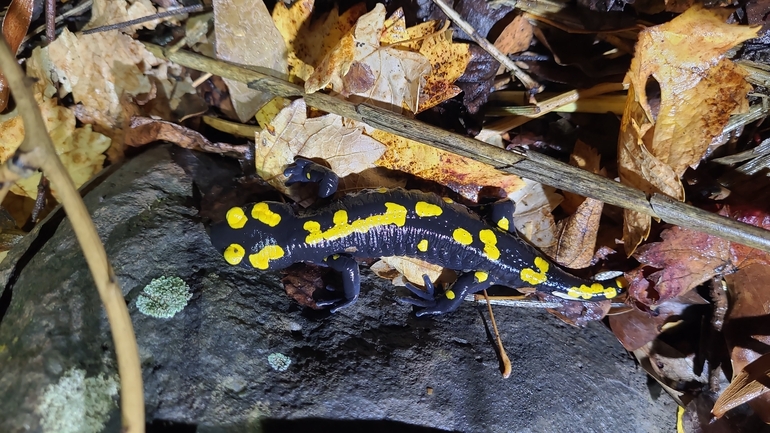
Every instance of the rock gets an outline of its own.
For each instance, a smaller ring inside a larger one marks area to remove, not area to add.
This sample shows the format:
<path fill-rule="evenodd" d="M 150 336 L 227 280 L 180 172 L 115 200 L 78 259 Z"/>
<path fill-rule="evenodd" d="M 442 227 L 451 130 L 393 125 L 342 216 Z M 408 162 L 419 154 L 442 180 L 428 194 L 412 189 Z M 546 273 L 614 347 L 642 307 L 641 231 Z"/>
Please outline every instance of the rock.
<path fill-rule="evenodd" d="M 494 344 L 489 340 L 485 310 L 467 304 L 454 313 L 436 318 L 416 319 L 410 308 L 394 300 L 405 292 L 364 270 L 364 288 L 357 304 L 334 315 L 301 307 L 285 295 L 278 272 L 247 272 L 226 265 L 209 243 L 204 224 L 193 205 L 201 196 L 194 184 L 207 187 L 233 175 L 220 172 L 214 158 L 168 147 L 155 147 L 132 159 L 90 192 L 85 198 L 123 289 L 137 335 L 143 371 L 148 422 L 160 420 L 197 426 L 197 431 L 360 431 L 431 431 L 435 429 L 470 432 L 612 431 L 673 432 L 677 407 L 667 395 L 652 399 L 645 375 L 601 322 L 577 330 L 540 311 L 498 308 L 495 313 L 513 366 L 512 378 L 501 379 Z M 104 311 L 68 221 L 53 217 L 9 254 L 0 267 L 3 298 L 11 300 L 0 327 L 0 431 L 117 431 L 119 427 L 113 346 Z M 136 302 L 145 285 L 162 276 L 182 278 L 193 293 L 188 305 L 170 319 L 159 319 L 139 313 Z"/>

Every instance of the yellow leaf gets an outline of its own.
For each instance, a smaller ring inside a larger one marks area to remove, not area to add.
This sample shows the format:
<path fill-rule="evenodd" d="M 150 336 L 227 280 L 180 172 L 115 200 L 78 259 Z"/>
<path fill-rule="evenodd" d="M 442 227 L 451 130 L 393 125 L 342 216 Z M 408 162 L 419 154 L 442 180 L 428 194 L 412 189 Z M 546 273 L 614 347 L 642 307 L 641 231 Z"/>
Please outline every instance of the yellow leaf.
<path fill-rule="evenodd" d="M 76 128 L 75 115 L 69 108 L 58 106 L 55 99 L 45 99 L 39 105 L 46 127 L 53 142 L 56 151 L 74 182 L 78 188 L 102 169 L 105 158 L 103 154 L 110 146 L 110 139 L 103 135 L 92 131 L 90 124 L 80 128 Z M 0 123 L 0 160 L 4 161 L 11 156 L 21 143 L 24 136 L 24 127 L 20 115 Z M 37 195 L 37 189 L 40 179 L 40 172 L 34 175 L 20 180 L 10 189 L 13 193 L 27 196 L 34 199 Z M 52 194 L 58 198 L 54 186 L 52 186 Z"/>
<path fill-rule="evenodd" d="M 387 257 L 382 257 L 381 261 L 390 266 L 400 273 L 404 278 L 413 283 L 420 285 L 424 284 L 423 275 L 428 275 L 429 279 L 434 282 L 439 278 L 444 268 L 415 258 L 389 256 Z"/>
<path fill-rule="evenodd" d="M 339 16 L 337 5 L 325 16 L 311 23 L 310 19 L 314 6 L 314 0 L 302 0 L 294 3 L 288 9 L 283 2 L 277 2 L 272 13 L 273 20 L 284 40 L 288 51 L 289 78 L 293 82 L 306 81 L 313 72 L 314 68 L 339 42 L 344 35 L 348 33 L 360 16 L 366 12 L 365 3 L 360 3 L 352 7 Z"/>
<path fill-rule="evenodd" d="M 472 201 L 477 201 L 479 191 L 486 186 L 498 187 L 506 192 L 509 196 L 520 189 L 524 184 L 520 177 L 500 172 L 488 165 L 401 137 L 379 130 L 374 130 L 370 135 L 379 142 L 385 145 L 387 149 L 375 163 L 379 166 L 410 173 L 422 178 L 432 180 L 447 186 Z"/>
<path fill-rule="evenodd" d="M 680 200 L 684 200 L 684 192 L 679 179 L 687 167 L 697 165 L 714 137 L 719 135 L 732 113 L 744 111 L 747 107 L 746 94 L 751 88 L 744 79 L 744 74 L 731 62 L 723 57 L 728 49 L 745 40 L 756 37 L 758 29 L 727 24 L 717 13 L 695 6 L 670 22 L 644 30 L 640 35 L 636 47 L 636 52 L 626 79 L 630 87 L 622 121 L 618 149 L 618 163 L 621 182 L 640 189 L 649 194 L 659 192 Z M 625 211 L 624 240 L 626 253 L 630 255 L 649 232 L 650 218 Z M 645 89 L 651 79 L 656 80 L 661 92 L 660 108 L 655 116 L 648 102 Z"/>
<path fill-rule="evenodd" d="M 423 55 L 389 46 L 381 46 L 381 36 L 385 28 L 385 7 L 378 3 L 374 9 L 360 18 L 351 32 L 345 35 L 333 50 L 325 57 L 305 83 L 305 92 L 312 93 L 331 85 L 333 90 L 347 96 L 355 95 L 351 100 L 367 102 L 399 112 L 404 104 L 412 113 L 417 111 L 420 87 L 425 81 L 424 76 L 430 73 L 431 67 L 429 62 Z"/>
<path fill-rule="evenodd" d="M 425 78 L 425 83 L 420 90 L 418 112 L 428 109 L 459 94 L 462 90 L 453 83 L 463 75 L 471 59 L 469 45 L 462 43 L 453 43 L 451 30 L 441 30 L 439 21 L 429 21 L 407 29 L 409 40 L 425 39 L 420 41 L 419 52 L 428 59 L 432 67 L 430 72 Z"/>
<path fill-rule="evenodd" d="M 363 134 L 363 126 L 350 126 L 351 121 L 344 123 L 342 117 L 332 114 L 307 119 L 307 107 L 303 99 L 298 99 L 282 110 L 269 125 L 256 136 L 255 162 L 257 174 L 280 191 L 288 193 L 288 189 L 284 184 L 285 178 L 283 172 L 287 165 L 293 162 L 296 156 L 302 156 L 306 158 L 321 158 L 327 161 L 335 173 L 341 177 L 370 168 L 375 167 L 374 161 L 378 159 L 386 149 L 382 144 Z"/>

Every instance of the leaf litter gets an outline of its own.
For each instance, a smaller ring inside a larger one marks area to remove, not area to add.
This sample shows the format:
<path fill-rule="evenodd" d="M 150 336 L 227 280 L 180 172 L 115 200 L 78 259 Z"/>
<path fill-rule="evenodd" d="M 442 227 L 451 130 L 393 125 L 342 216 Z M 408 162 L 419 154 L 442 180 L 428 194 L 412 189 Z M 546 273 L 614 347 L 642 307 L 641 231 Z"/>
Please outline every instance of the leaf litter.
<path fill-rule="evenodd" d="M 368 10 L 363 4 L 319 14 L 313 0 L 301 0 L 287 7 L 281 1 L 270 11 L 261 3 L 246 15 L 240 2 L 215 1 L 213 18 L 185 17 L 88 35 L 66 29 L 46 47 L 33 49 L 26 62 L 27 74 L 36 78 L 34 92 L 60 156 L 79 185 L 95 174 L 107 162 L 124 158 L 124 145 L 140 146 L 159 140 L 242 159 L 249 157 L 248 142 L 221 138 L 238 129 L 200 116 L 204 113 L 246 123 L 254 142 L 253 169 L 271 184 L 293 199 L 309 205 L 305 192 L 283 187 L 282 169 L 298 155 L 322 160 L 342 176 L 342 191 L 387 185 L 415 185 L 382 169 L 397 170 L 412 179 L 444 185 L 468 202 L 503 197 L 517 202 L 515 224 L 519 232 L 560 264 L 588 277 L 601 270 L 622 271 L 629 283 L 626 303 L 568 304 L 551 312 L 576 327 L 609 315 L 611 328 L 626 348 L 634 352 L 653 377 L 683 404 L 683 420 L 709 421 L 692 411 L 704 405 L 719 416 L 747 402 L 763 421 L 770 411 L 758 403 L 767 397 L 767 350 L 741 341 L 764 338 L 748 333 L 746 323 L 767 314 L 762 306 L 770 303 L 761 283 L 768 268 L 768 256 L 760 251 L 681 227 L 657 225 L 647 216 L 623 210 L 497 171 L 485 165 L 337 116 L 309 108 L 302 99 L 289 100 L 257 94 L 245 86 L 195 72 L 153 57 L 138 40 L 151 32 L 188 24 L 189 45 L 200 52 L 267 70 L 303 86 L 310 93 L 323 91 L 339 98 L 382 106 L 407 116 L 454 122 L 464 134 L 493 119 L 483 115 L 490 92 L 523 88 L 474 44 L 456 40 L 467 36 L 429 7 L 419 6 L 415 16 L 396 8 L 389 16 L 382 4 Z M 459 13 L 506 54 L 524 53 L 518 64 L 549 90 L 563 91 L 588 80 L 569 77 L 578 68 L 593 81 L 613 78 L 608 64 L 627 72 L 626 106 L 618 128 L 596 134 L 585 113 L 550 114 L 533 120 L 525 115 L 515 119 L 517 127 L 498 134 L 500 146 L 525 146 L 560 157 L 586 170 L 615 179 L 641 190 L 692 202 L 739 221 L 770 228 L 768 210 L 757 197 L 741 199 L 741 183 L 730 183 L 731 193 L 725 203 L 693 196 L 696 187 L 708 184 L 709 158 L 749 151 L 766 136 L 766 130 L 755 124 L 751 140 L 724 140 L 722 131 L 734 115 L 747 112 L 752 90 L 745 71 L 732 61 L 735 46 L 757 36 L 758 28 L 726 23 L 729 12 L 676 2 L 655 7 L 682 13 L 659 26 L 638 21 L 626 11 L 613 18 L 596 8 L 581 17 L 562 8 L 545 14 L 537 5 L 523 5 L 515 14 L 465 2 Z M 716 325 L 700 330 L 714 337 L 706 352 L 721 344 L 731 349 L 731 366 L 708 357 L 704 374 L 696 374 L 691 340 L 674 340 L 671 335 L 691 322 L 688 310 L 710 308 L 718 315 L 714 291 L 724 276 L 730 294 L 724 334 Z M 155 13 L 159 2 L 95 0 L 88 29 Z M 24 134 L 22 124 L 12 111 L 0 115 L 1 156 L 6 159 Z M 385 258 L 374 268 L 403 284 L 403 275 L 419 284 L 425 265 Z M 696 397 L 681 384 L 697 383 L 714 394 L 718 377 L 734 380 L 718 400 Z M 319 285 L 320 277 L 310 275 L 290 281 L 293 295 L 304 305 L 313 305 L 305 288 Z M 13 188 L 14 192 L 34 199 L 39 179 L 31 178 Z M 742 55 L 761 63 L 763 45 L 746 43 Z M 746 8 L 749 23 L 763 23 L 765 16 L 754 6 Z M 716 176 L 735 175 L 735 168 L 727 163 Z M 759 169 L 747 183 L 766 181 Z M 25 22 L 24 11 L 10 12 L 12 18 Z M 221 131 L 216 140 L 207 137 L 213 128 Z M 611 144 L 603 138 L 614 134 L 618 140 Z"/>

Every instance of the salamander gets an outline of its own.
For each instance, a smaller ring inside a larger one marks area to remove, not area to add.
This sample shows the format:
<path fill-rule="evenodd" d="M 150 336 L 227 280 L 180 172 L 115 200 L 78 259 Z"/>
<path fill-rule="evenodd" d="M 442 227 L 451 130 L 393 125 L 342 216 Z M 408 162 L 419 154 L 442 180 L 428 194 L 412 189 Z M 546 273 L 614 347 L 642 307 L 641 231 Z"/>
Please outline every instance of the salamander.
<path fill-rule="evenodd" d="M 441 314 L 456 310 L 466 295 L 497 285 L 513 287 L 528 287 L 569 300 L 595 301 L 613 298 L 622 292 L 623 280 L 589 281 L 574 276 L 561 269 L 516 235 L 511 222 L 513 203 L 507 208 L 503 205 L 493 209 L 490 223 L 460 204 L 434 194 L 411 190 L 382 188 L 349 195 L 320 209 L 295 212 L 290 204 L 268 201 L 230 209 L 222 222 L 212 225 L 210 232 L 212 243 L 230 265 L 262 270 L 279 270 L 298 262 L 306 262 L 328 266 L 342 275 L 344 297 L 332 301 L 318 302 L 323 306 L 331 306 L 333 313 L 356 302 L 360 291 L 359 266 L 353 257 L 405 256 L 419 259 L 458 271 L 459 279 L 442 293 L 437 293 L 426 276 L 426 291 L 406 285 L 417 296 L 407 301 L 423 308 L 417 312 L 418 316 Z M 307 160 L 300 159 L 286 169 L 287 183 L 315 182 L 320 184 L 319 195 L 330 196 L 337 188 L 337 177 L 331 170 Z"/>

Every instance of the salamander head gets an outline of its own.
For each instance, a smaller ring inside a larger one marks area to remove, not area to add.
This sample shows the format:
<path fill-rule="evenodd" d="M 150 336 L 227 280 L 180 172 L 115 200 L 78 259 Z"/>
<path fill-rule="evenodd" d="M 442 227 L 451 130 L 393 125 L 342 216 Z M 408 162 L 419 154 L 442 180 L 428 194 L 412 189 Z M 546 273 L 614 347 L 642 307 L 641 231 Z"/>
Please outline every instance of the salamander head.
<path fill-rule="evenodd" d="M 230 265 L 240 265 L 248 268 L 265 269 L 277 269 L 285 267 L 286 250 L 282 246 L 281 239 L 285 238 L 285 230 L 281 229 L 280 224 L 284 217 L 281 203 L 262 202 L 256 204 L 240 207 L 231 208 L 227 213 L 224 221 L 212 225 L 210 229 L 210 236 L 212 244 Z"/>

